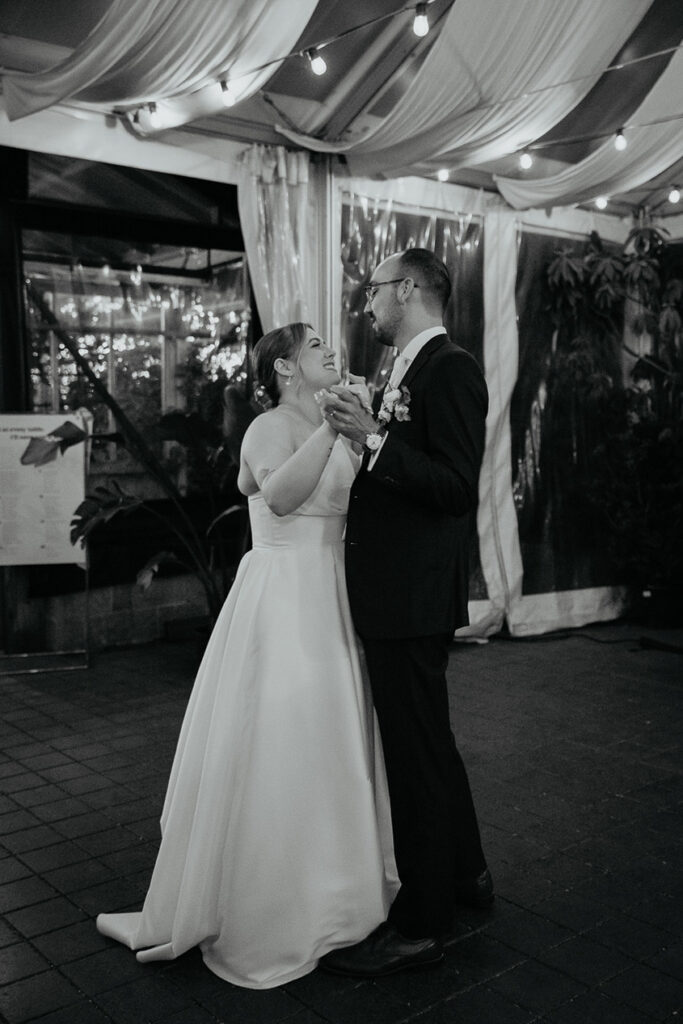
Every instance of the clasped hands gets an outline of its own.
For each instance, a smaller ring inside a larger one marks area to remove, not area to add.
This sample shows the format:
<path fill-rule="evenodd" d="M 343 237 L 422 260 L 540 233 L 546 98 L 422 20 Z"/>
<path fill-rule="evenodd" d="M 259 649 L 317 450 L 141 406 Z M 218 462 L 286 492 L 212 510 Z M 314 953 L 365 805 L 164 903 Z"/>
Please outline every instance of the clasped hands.
<path fill-rule="evenodd" d="M 315 396 L 324 418 L 333 429 L 360 445 L 364 443 L 366 435 L 377 431 L 378 427 L 373 416 L 369 392 L 364 377 L 349 374 L 349 383 L 344 385 L 334 385 L 316 392 Z"/>

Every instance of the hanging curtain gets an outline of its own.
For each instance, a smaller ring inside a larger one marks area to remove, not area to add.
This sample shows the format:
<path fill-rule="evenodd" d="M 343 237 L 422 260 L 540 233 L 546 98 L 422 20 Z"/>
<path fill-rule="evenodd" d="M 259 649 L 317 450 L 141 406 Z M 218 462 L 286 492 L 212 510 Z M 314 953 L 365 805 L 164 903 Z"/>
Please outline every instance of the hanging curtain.
<path fill-rule="evenodd" d="M 484 347 L 484 368 L 489 394 L 489 409 L 486 425 L 486 445 L 480 474 L 477 525 L 482 566 L 487 585 L 487 600 L 479 604 L 472 626 L 459 632 L 460 636 L 496 632 L 502 626 L 507 610 L 521 592 L 522 566 L 512 492 L 510 464 L 510 403 L 518 368 L 518 344 L 516 319 L 513 315 L 517 261 L 517 229 L 514 217 L 508 211 L 488 211 L 485 218 L 484 308 L 485 314 Z"/>
<path fill-rule="evenodd" d="M 520 0 L 457 0 L 447 15 L 443 29 L 410 88 L 385 119 L 359 137 L 342 142 L 321 140 L 279 127 L 279 131 L 298 144 L 313 150 L 345 153 L 353 175 L 432 173 L 440 167 L 471 166 L 500 157 L 539 137 L 562 119 L 587 93 L 648 9 L 652 0 Z"/>
<path fill-rule="evenodd" d="M 615 149 L 612 139 L 608 140 L 587 158 L 555 175 L 537 180 L 517 180 L 501 177 L 495 179 L 499 190 L 510 205 L 519 209 L 568 205 L 589 201 L 600 195 L 610 196 L 636 188 L 651 180 L 679 160 L 683 154 L 683 122 L 680 118 L 683 93 L 683 49 L 679 49 L 673 56 L 667 68 L 630 119 L 634 127 L 626 129 L 627 149 L 620 152 Z"/>
<path fill-rule="evenodd" d="M 372 186 L 349 182 L 342 195 L 342 239 L 341 254 L 343 273 L 342 302 L 342 360 L 353 372 L 364 375 L 372 388 L 383 386 L 393 363 L 394 350 L 378 344 L 370 321 L 363 311 L 366 303 L 364 289 L 378 264 L 394 253 L 414 246 L 432 249 L 449 268 L 453 290 L 444 321 L 450 335 L 475 356 L 483 368 L 483 300 L 482 296 L 483 242 L 482 219 L 471 211 L 462 210 L 437 213 L 421 207 L 417 191 L 409 205 L 396 199 L 399 192 L 398 183 L 388 182 L 383 199 L 372 196 Z"/>
<path fill-rule="evenodd" d="M 108 111 L 117 106 L 155 101 L 164 117 L 164 126 L 181 123 L 185 113 L 184 95 L 197 94 L 200 104 L 202 90 L 210 90 L 204 99 L 207 109 L 221 109 L 219 77 L 229 74 L 230 79 L 240 79 L 236 86 L 240 100 L 252 95 L 280 66 L 269 62 L 291 50 L 316 6 L 316 0 L 194 0 L 113 0 L 100 22 L 68 58 L 51 69 L 38 73 L 8 72 L 3 75 L 3 89 L 8 118 L 14 120 L 70 99 L 95 109 Z"/>
<path fill-rule="evenodd" d="M 306 152 L 287 151 L 282 147 L 254 145 L 244 152 L 241 161 L 238 184 L 238 208 L 249 268 L 259 314 L 264 332 L 294 320 L 318 324 L 320 291 L 317 259 L 309 244 L 309 158 Z"/>

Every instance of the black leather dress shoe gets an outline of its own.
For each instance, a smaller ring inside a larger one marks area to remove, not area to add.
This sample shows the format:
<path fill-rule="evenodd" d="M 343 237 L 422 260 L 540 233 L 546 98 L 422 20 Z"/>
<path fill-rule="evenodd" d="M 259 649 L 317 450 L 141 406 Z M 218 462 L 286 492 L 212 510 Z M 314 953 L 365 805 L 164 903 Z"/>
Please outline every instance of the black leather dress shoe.
<path fill-rule="evenodd" d="M 479 876 L 460 880 L 456 886 L 456 902 L 461 905 L 478 909 L 485 909 L 491 906 L 494 900 L 493 881 L 489 870 L 485 869 Z"/>
<path fill-rule="evenodd" d="M 375 977 L 387 975 L 406 969 L 416 969 L 434 966 L 444 959 L 443 947 L 439 941 L 431 938 L 414 940 L 405 938 L 389 923 L 385 922 L 362 941 L 351 946 L 332 951 L 321 959 L 319 963 L 320 968 L 331 973 L 361 977 Z"/>

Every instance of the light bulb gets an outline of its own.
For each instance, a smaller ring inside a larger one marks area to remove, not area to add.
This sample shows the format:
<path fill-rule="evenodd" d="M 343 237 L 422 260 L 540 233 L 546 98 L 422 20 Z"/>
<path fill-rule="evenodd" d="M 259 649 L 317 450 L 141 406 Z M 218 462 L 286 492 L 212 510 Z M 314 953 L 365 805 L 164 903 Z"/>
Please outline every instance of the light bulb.
<path fill-rule="evenodd" d="M 221 102 L 226 107 L 230 107 L 234 105 L 236 101 L 236 99 L 230 83 L 226 80 L 220 82 L 221 92 Z"/>
<path fill-rule="evenodd" d="M 306 54 L 309 60 L 312 72 L 318 76 L 325 74 L 327 67 L 326 62 L 316 49 L 306 51 Z"/>
<path fill-rule="evenodd" d="M 623 151 L 627 146 L 627 141 L 625 137 L 622 129 L 619 129 L 615 136 L 614 143 L 615 149 L 619 151 Z"/>
<path fill-rule="evenodd" d="M 156 103 L 149 103 L 149 125 L 154 129 L 160 128 L 163 122 L 161 115 L 157 107 Z"/>
<path fill-rule="evenodd" d="M 528 169 L 532 166 L 533 162 L 533 158 L 529 152 L 524 151 L 520 154 L 519 161 L 520 167 L 523 169 Z"/>
<path fill-rule="evenodd" d="M 415 9 L 415 15 L 413 23 L 413 31 L 416 36 L 423 37 L 427 35 L 429 31 L 429 23 L 426 12 L 426 3 L 418 3 Z"/>
<path fill-rule="evenodd" d="M 449 177 L 449 172 L 447 168 L 443 168 L 438 170 L 437 175 L 438 180 L 442 182 L 448 181 Z"/>
<path fill-rule="evenodd" d="M 603 210 L 607 207 L 608 203 L 607 197 L 601 196 L 595 199 L 595 205 L 598 209 Z"/>
<path fill-rule="evenodd" d="M 676 185 L 671 190 L 668 196 L 668 201 L 673 204 L 677 204 L 680 200 L 681 195 L 680 190 Z"/>

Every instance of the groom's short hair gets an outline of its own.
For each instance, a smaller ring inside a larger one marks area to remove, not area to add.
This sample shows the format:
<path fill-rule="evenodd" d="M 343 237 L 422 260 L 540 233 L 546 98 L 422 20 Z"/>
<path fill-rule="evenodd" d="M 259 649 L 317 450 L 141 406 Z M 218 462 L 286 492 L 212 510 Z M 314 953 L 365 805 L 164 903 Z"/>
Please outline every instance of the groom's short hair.
<path fill-rule="evenodd" d="M 411 248 L 402 252 L 400 256 L 400 272 L 414 279 L 425 294 L 426 305 L 430 305 L 429 298 L 439 306 L 439 312 L 443 314 L 450 298 L 452 288 L 449 272 L 444 262 L 431 251 L 423 248 Z"/>

